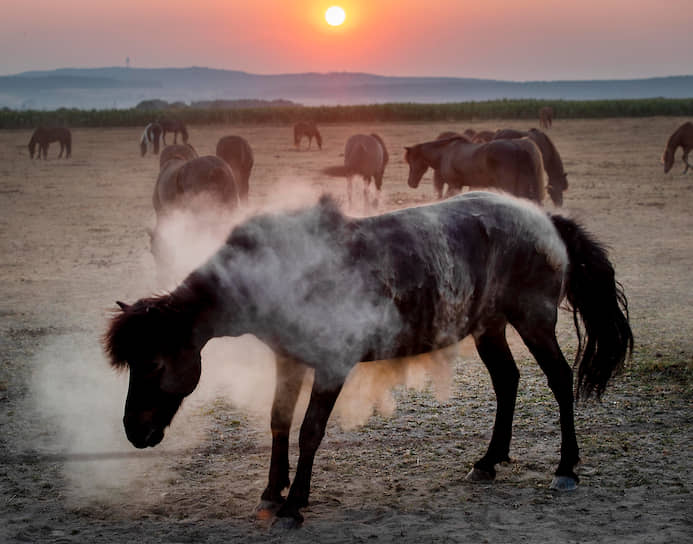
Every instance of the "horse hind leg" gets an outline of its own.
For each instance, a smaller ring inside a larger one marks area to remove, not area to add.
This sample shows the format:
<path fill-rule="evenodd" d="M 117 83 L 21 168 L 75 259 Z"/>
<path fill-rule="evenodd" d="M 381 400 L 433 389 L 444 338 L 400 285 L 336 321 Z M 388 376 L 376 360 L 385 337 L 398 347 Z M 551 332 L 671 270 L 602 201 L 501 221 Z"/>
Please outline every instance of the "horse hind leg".
<path fill-rule="evenodd" d="M 575 466 L 579 463 L 579 451 L 575 430 L 573 404 L 573 375 L 571 367 L 563 355 L 555 335 L 555 318 L 548 322 L 543 322 L 535 316 L 531 319 L 525 319 L 518 323 L 511 322 L 520 335 L 548 379 L 548 383 L 559 405 L 561 436 L 560 460 L 551 485 L 551 489 L 562 491 L 576 489 L 578 482 L 578 478 L 574 471 Z"/>
<path fill-rule="evenodd" d="M 486 454 L 474 464 L 474 468 L 467 476 L 467 480 L 474 481 L 486 481 L 493 480 L 496 474 L 495 467 L 497 463 L 509 461 L 509 451 L 512 432 L 512 424 L 519 380 L 519 373 L 505 336 L 505 324 L 489 329 L 475 337 L 476 348 L 484 364 L 489 371 L 496 396 L 497 408 L 492 437 Z"/>
<path fill-rule="evenodd" d="M 276 379 L 275 392 L 271 414 L 272 448 L 268 482 L 256 511 L 257 519 L 266 519 L 272 517 L 284 502 L 281 492 L 290 485 L 288 452 L 289 448 L 289 434 L 294 412 L 306 371 L 306 367 L 292 359 L 277 356 L 276 365 Z"/>

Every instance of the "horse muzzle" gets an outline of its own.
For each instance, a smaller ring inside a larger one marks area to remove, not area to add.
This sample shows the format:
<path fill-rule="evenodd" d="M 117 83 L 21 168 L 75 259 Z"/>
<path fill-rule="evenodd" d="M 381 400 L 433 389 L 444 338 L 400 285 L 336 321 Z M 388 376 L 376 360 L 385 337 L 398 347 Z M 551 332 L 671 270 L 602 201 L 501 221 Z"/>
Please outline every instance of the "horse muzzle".
<path fill-rule="evenodd" d="M 154 427 L 134 429 L 126 424 L 125 425 L 125 430 L 127 438 L 136 448 L 141 449 L 158 445 L 164 439 L 164 430 Z"/>

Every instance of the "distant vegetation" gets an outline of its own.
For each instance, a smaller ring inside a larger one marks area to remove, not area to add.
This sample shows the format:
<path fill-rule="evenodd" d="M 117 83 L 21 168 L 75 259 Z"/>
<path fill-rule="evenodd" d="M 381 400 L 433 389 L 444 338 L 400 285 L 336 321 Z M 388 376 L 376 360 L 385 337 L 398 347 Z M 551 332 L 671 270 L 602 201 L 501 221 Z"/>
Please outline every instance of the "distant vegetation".
<path fill-rule="evenodd" d="M 693 116 L 693 98 L 681 99 L 656 98 L 652 99 L 567 101 L 557 100 L 501 100 L 436 104 L 396 103 L 364 105 L 307 107 L 285 101 L 265 102 L 261 107 L 252 107 L 253 100 L 246 104 L 231 104 L 216 101 L 186 105 L 182 103 L 168 104 L 162 101 L 150 101 L 149 107 L 140 105 L 131 109 L 96 110 L 62 109 L 51 111 L 1 109 L 0 114 L 0 128 L 29 128 L 41 125 L 60 125 L 72 127 L 103 127 L 142 126 L 162 116 L 175 117 L 191 125 L 228 124 L 290 124 L 300 120 L 311 119 L 319 123 L 344 123 L 458 121 L 472 121 L 498 119 L 518 119 L 537 120 L 539 108 L 550 104 L 554 109 L 556 119 L 665 116 Z"/>

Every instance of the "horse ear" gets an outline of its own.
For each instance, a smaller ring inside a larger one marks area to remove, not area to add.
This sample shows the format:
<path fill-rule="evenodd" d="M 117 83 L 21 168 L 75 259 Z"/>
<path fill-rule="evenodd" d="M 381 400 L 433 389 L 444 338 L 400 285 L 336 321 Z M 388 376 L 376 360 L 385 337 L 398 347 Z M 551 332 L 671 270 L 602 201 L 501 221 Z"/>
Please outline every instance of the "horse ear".
<path fill-rule="evenodd" d="M 116 304 L 120 307 L 122 311 L 125 311 L 131 306 L 121 301 L 116 301 Z"/>

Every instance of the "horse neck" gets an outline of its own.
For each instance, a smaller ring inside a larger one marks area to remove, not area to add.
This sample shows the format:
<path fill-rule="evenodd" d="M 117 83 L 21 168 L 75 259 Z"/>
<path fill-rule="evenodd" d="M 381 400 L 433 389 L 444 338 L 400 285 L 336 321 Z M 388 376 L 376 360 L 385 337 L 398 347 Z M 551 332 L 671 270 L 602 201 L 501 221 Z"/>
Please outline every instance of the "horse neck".
<path fill-rule="evenodd" d="M 420 154 L 428 166 L 434 169 L 439 169 L 440 167 L 442 158 L 451 142 L 447 142 L 443 144 L 436 141 L 421 145 L 420 150 Z"/>
<path fill-rule="evenodd" d="M 667 142 L 666 147 L 666 152 L 673 153 L 675 152 L 677 148 L 683 144 L 682 139 L 683 132 L 682 127 L 679 127 L 670 137 Z"/>

